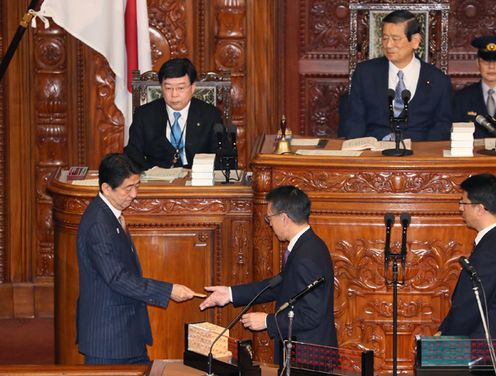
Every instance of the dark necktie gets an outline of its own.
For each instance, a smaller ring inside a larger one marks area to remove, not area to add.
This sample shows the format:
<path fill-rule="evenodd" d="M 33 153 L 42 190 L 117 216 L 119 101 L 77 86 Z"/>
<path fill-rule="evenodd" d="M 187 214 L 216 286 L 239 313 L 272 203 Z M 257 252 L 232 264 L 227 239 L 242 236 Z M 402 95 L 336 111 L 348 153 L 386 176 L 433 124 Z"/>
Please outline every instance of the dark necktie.
<path fill-rule="evenodd" d="M 289 256 L 290 252 L 287 248 L 284 253 L 283 258 L 282 267 L 284 268 L 285 265 Z"/>
<path fill-rule="evenodd" d="M 403 98 L 402 97 L 402 93 L 406 88 L 404 81 L 404 75 L 403 71 L 399 70 L 397 74 L 399 79 L 397 85 L 395 89 L 395 95 L 393 107 L 394 109 L 394 116 L 397 117 L 400 115 L 403 110 L 404 106 Z"/>

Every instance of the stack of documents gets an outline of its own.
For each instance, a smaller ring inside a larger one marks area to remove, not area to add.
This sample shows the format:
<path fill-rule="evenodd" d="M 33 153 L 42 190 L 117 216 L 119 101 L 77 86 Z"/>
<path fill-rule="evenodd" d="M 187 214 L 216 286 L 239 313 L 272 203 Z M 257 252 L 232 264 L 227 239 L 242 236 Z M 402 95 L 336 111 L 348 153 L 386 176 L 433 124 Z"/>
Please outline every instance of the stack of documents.
<path fill-rule="evenodd" d="M 474 123 L 470 122 L 466 122 L 462 123 L 453 123 L 451 134 L 450 149 L 450 156 L 473 156 L 474 137 L 474 133 L 475 129 Z"/>
<path fill-rule="evenodd" d="M 214 186 L 214 170 L 215 154 L 196 154 L 193 161 L 192 170 L 192 175 L 191 186 Z"/>

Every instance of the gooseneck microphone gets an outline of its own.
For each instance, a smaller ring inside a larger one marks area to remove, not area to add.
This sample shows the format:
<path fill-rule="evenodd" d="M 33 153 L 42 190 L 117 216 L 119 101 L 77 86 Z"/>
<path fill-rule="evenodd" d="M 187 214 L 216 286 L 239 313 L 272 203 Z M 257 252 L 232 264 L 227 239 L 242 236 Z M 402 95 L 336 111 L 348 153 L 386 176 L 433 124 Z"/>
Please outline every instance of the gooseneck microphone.
<path fill-rule="evenodd" d="M 214 125 L 214 132 L 216 136 L 218 145 L 217 144 L 217 149 L 220 150 L 222 149 L 223 134 L 224 134 L 225 129 L 222 123 L 217 123 L 215 124 Z"/>
<path fill-rule="evenodd" d="M 312 282 L 290 299 L 279 307 L 279 308 L 275 313 L 275 315 L 278 315 L 279 313 L 295 303 L 298 299 L 318 286 L 326 280 L 323 276 L 319 278 Z"/>
<path fill-rule="evenodd" d="M 411 98 L 411 92 L 408 90 L 406 89 L 401 92 L 401 96 L 405 106 L 407 106 Z"/>
<path fill-rule="evenodd" d="M 386 227 L 386 235 L 384 253 L 384 267 L 385 273 L 387 269 L 389 264 L 389 260 L 391 256 L 390 244 L 391 234 L 391 229 L 395 221 L 395 217 L 394 214 L 390 213 L 386 213 L 384 216 L 384 220 Z"/>
<path fill-rule="evenodd" d="M 411 217 L 410 214 L 405 212 L 400 215 L 400 222 L 402 226 L 402 236 L 401 249 L 400 253 L 402 265 L 404 267 L 406 262 L 407 246 L 407 230 L 409 225 L 411 221 Z"/>
<path fill-rule="evenodd" d="M 494 135 L 496 135 L 496 129 L 492 123 L 492 122 L 487 119 L 484 115 L 480 115 L 480 114 L 476 116 L 475 121 L 476 123 L 484 128 L 490 133 Z"/>
<path fill-rule="evenodd" d="M 228 330 L 230 330 L 251 307 L 258 298 L 266 291 L 271 288 L 275 287 L 281 283 L 283 279 L 281 275 L 277 275 L 271 279 L 265 287 L 256 294 L 253 298 L 234 319 L 228 324 L 214 340 L 211 345 L 209 350 L 208 357 L 208 376 L 215 376 L 212 372 L 212 367 L 213 357 L 212 353 L 214 345 L 224 334 Z"/>
<path fill-rule="evenodd" d="M 472 280 L 476 282 L 480 282 L 480 279 L 475 269 L 471 264 L 468 259 L 464 256 L 461 256 L 458 260 L 462 267 L 470 276 Z"/>

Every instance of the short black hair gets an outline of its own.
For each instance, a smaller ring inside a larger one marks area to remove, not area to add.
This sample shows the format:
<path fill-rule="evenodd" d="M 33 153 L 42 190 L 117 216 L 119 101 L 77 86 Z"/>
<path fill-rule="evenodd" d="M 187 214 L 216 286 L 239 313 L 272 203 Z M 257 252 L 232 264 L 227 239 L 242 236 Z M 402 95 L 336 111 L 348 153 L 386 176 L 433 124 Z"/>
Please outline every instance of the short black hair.
<path fill-rule="evenodd" d="M 119 187 L 123 182 L 126 179 L 133 175 L 141 174 L 142 169 L 137 165 L 126 155 L 122 153 L 111 153 L 104 156 L 100 162 L 99 171 L 99 187 L 101 193 L 103 183 L 107 183 L 112 189 Z"/>
<path fill-rule="evenodd" d="M 413 13 L 407 10 L 396 10 L 386 15 L 382 20 L 382 24 L 387 23 L 398 24 L 406 22 L 405 30 L 405 34 L 408 40 L 411 41 L 413 35 L 421 32 L 421 26 L 417 19 Z"/>
<path fill-rule="evenodd" d="M 302 224 L 307 223 L 310 215 L 311 203 L 306 193 L 294 186 L 290 185 L 280 186 L 273 189 L 266 195 L 266 200 L 272 204 L 272 208 L 277 212 L 273 214 L 284 212 L 290 219 L 297 224 Z"/>
<path fill-rule="evenodd" d="M 488 211 L 492 214 L 496 214 L 496 176 L 488 173 L 473 175 L 463 181 L 460 186 L 462 190 L 466 192 L 469 199 L 472 203 L 479 203 L 483 205 L 487 211 Z"/>
<path fill-rule="evenodd" d="M 196 81 L 197 75 L 196 69 L 190 60 L 186 58 L 173 58 L 164 63 L 161 67 L 158 73 L 158 77 L 160 84 L 164 80 L 168 78 L 175 78 L 182 77 L 186 74 L 190 80 L 190 84 L 192 84 Z"/>

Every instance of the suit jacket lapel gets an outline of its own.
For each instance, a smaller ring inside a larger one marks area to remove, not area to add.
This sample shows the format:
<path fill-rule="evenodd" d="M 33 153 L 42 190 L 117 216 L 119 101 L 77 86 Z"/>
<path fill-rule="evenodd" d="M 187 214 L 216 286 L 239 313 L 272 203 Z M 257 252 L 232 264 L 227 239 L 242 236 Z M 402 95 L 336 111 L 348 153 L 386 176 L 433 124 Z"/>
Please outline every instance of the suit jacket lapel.
<path fill-rule="evenodd" d="M 389 61 L 384 57 L 381 62 L 380 71 L 375 77 L 375 87 L 379 89 L 378 93 L 383 93 L 385 94 L 380 96 L 386 98 L 386 102 L 387 100 L 387 95 L 389 87 Z"/>
<path fill-rule="evenodd" d="M 125 232 L 121 227 L 120 223 L 106 203 L 101 199 L 99 195 L 96 195 L 100 206 L 106 215 L 110 224 L 111 222 L 118 230 L 123 232 L 122 235 L 127 240 L 128 246 L 128 250 L 132 255 L 135 265 L 139 271 L 139 274 L 142 275 L 142 271 L 134 243 L 130 234 Z"/>

